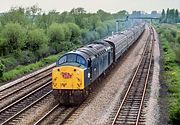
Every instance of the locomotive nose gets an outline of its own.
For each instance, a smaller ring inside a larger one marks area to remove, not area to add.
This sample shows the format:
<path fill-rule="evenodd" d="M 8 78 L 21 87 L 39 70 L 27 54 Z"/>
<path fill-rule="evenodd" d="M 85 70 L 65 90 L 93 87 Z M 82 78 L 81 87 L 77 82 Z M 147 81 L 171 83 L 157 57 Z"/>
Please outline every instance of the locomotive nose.
<path fill-rule="evenodd" d="M 77 90 L 84 89 L 84 69 L 78 67 L 72 66 L 60 66 L 62 67 L 57 67 L 53 69 L 52 74 L 52 88 L 55 89 L 70 90 L 72 89 Z"/>

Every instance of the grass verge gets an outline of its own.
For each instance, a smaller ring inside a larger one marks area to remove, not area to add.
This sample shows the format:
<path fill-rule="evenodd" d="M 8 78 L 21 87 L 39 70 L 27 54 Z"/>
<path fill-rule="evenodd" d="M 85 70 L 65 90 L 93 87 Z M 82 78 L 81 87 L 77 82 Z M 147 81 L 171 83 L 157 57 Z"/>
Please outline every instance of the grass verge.
<path fill-rule="evenodd" d="M 179 65 L 177 54 L 174 49 L 174 46 L 178 44 L 178 43 L 170 41 L 170 37 L 174 39 L 177 39 L 172 37 L 174 36 L 166 35 L 169 34 L 171 32 L 170 29 L 167 29 L 163 27 L 159 27 L 158 29 L 160 41 L 161 41 L 163 50 L 163 63 L 164 71 L 163 75 L 165 79 L 167 85 L 168 85 L 169 99 L 169 110 L 168 108 L 169 113 L 170 121 L 172 124 L 176 124 L 180 123 L 180 63 Z"/>

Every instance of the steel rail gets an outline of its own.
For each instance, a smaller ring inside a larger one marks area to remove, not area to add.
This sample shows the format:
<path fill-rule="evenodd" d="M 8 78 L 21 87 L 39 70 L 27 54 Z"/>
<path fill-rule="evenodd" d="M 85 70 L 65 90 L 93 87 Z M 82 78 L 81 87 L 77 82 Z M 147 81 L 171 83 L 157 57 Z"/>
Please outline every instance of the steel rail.
<path fill-rule="evenodd" d="M 48 68 L 39 72 L 29 76 L 28 77 L 18 81 L 17 83 L 13 84 L 2 89 L 0 89 L 0 93 L 7 90 L 8 89 L 12 87 L 16 86 L 16 85 L 26 81 L 38 75 L 40 75 L 40 74 L 52 69 L 54 66 L 52 66 Z"/>
<path fill-rule="evenodd" d="M 52 93 L 52 90 L 50 90 L 50 91 L 37 100 L 32 103 L 31 104 L 24 108 L 20 111 L 15 114 L 6 120 L 2 123 L 0 124 L 3 125 L 4 125 L 17 116 L 21 113 L 25 111 L 34 105 L 38 102 L 40 101 Z"/>
<path fill-rule="evenodd" d="M 47 74 L 38 78 L 39 79 L 36 79 L 27 84 L 26 85 L 19 88 L 14 91 L 12 91 L 5 95 L 0 98 L 0 101 L 8 97 L 9 96 L 10 96 L 19 91 L 27 87 L 40 80 L 41 80 L 46 77 L 50 75 L 51 73 L 51 72 Z M 51 80 L 51 79 L 50 77 L 47 81 Z"/>
<path fill-rule="evenodd" d="M 46 118 L 53 112 L 61 105 L 58 104 L 56 105 L 49 111 L 42 117 L 37 121 L 32 125 L 38 125 L 39 124 Z M 62 109 L 62 110 L 63 111 L 65 108 Z"/>
<path fill-rule="evenodd" d="M 139 110 L 135 125 L 139 125 L 138 124 L 140 117 L 141 112 L 144 100 L 147 87 L 149 76 L 152 63 L 152 61 L 151 61 L 153 57 L 154 45 L 154 34 L 153 32 L 152 36 L 153 34 L 152 43 L 151 49 L 152 47 L 151 51 L 150 62 L 148 69 L 148 72 L 146 77 L 145 86 L 143 91 L 143 95 L 142 96 Z"/>
<path fill-rule="evenodd" d="M 51 83 L 51 81 L 45 84 L 39 88 L 33 91 L 27 95 L 21 98 L 13 103 L 12 103 L 6 107 L 0 110 L 0 113 L 12 106 L 16 104 L 22 100 L 28 97 L 34 93 L 38 91 Z"/>
<path fill-rule="evenodd" d="M 41 96 L 41 94 L 40 90 L 41 91 L 42 90 L 47 88 L 45 87 L 48 87 L 51 83 L 51 81 L 48 82 L 42 86 L 36 89 L 25 96 L 24 96 L 13 103 L 12 103 L 4 108 L 0 110 L 0 114 L 3 116 L 0 116 L 1 120 L 4 119 L 5 122 L 7 118 L 8 119 L 7 115 L 6 117 L 5 118 L 3 114 L 8 115 L 8 113 L 10 116 L 10 117 L 17 113 L 18 112 L 20 112 L 18 110 L 19 110 L 23 110 L 21 109 L 27 107 L 26 105 L 20 105 L 20 108 L 19 106 L 17 111 L 17 108 L 18 104 L 20 104 L 24 101 L 25 101 L 25 104 L 28 100 L 28 98 L 30 99 L 32 95 L 33 96 L 38 92 L 40 92 L 39 94 L 40 94 L 39 96 L 38 94 L 37 97 L 40 96 L 39 98 L 40 98 L 44 95 Z M 31 100 L 29 100 L 33 102 L 30 102 L 30 104 L 36 101 L 37 99 L 38 101 L 38 98 L 34 100 L 31 99 Z M 15 112 L 10 110 L 10 115 L 9 113 L 8 110 L 12 108 L 14 110 L 16 110 Z M 45 91 L 42 91 L 42 95 L 43 93 Z M 49 92 L 46 90 L 47 92 L 45 94 Z"/>

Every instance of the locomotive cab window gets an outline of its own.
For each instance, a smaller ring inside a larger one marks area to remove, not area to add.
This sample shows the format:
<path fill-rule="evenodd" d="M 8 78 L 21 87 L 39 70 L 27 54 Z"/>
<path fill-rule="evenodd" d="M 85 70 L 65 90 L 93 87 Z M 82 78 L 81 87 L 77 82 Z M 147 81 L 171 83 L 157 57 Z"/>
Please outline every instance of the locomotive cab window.
<path fill-rule="evenodd" d="M 58 62 L 59 66 L 60 65 L 64 63 L 76 63 L 86 66 L 87 65 L 86 61 L 82 56 L 75 54 L 68 54 L 60 58 L 60 60 Z"/>
<path fill-rule="evenodd" d="M 62 57 L 61 57 L 59 61 L 58 60 L 59 65 L 65 63 L 67 59 L 67 58 L 68 57 L 64 56 Z"/>
<path fill-rule="evenodd" d="M 76 59 L 77 55 L 75 54 L 68 54 L 67 57 L 67 62 L 76 62 Z"/>
<path fill-rule="evenodd" d="M 78 55 L 77 58 L 77 63 L 81 64 L 85 66 L 86 66 L 86 62 L 84 58 Z"/>

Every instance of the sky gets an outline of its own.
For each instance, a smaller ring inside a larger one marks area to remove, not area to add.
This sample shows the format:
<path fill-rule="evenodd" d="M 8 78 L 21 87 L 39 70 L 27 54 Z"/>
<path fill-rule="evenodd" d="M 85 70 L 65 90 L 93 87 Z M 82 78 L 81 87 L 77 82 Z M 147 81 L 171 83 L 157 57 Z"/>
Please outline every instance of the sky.
<path fill-rule="evenodd" d="M 82 7 L 88 12 L 95 12 L 99 9 L 103 9 L 105 11 L 113 13 L 122 10 L 126 10 L 131 13 L 134 10 L 141 10 L 149 13 L 150 12 L 153 10 L 161 11 L 164 8 L 175 8 L 180 10 L 180 0 L 0 0 L 0 12 L 7 12 L 11 7 L 15 7 L 19 6 L 24 7 L 28 7 L 34 5 L 38 5 L 38 7 L 42 8 L 43 11 L 47 12 L 51 10 L 55 10 L 59 12 L 68 11 L 69 11 L 73 8 Z"/>

